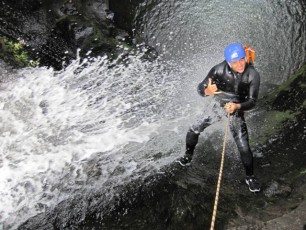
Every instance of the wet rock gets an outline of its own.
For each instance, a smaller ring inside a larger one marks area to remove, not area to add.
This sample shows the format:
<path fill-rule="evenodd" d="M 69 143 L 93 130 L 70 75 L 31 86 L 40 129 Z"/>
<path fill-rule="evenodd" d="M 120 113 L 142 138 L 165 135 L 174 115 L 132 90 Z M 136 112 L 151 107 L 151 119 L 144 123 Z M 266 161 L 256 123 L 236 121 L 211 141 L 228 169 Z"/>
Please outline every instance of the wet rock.
<path fill-rule="evenodd" d="M 120 29 L 121 28 L 131 33 L 132 33 L 133 28 L 133 24 L 136 13 L 136 11 L 139 5 L 145 1 L 146 0 L 135 0 L 123 1 L 125 2 L 118 0 L 111 0 L 113 1 L 109 1 L 109 9 L 114 12 L 114 20 L 117 25 L 120 25 Z"/>
<path fill-rule="evenodd" d="M 134 45 L 130 34 L 122 29 L 124 26 L 120 28 L 120 24 L 114 24 L 113 18 L 115 14 L 109 10 L 108 1 L 90 0 L 85 3 L 79 0 L 70 1 L 62 0 L 52 1 L 48 0 L 43 2 L 34 0 L 30 0 L 21 2 L 15 1 L 5 1 L 2 3 L 0 26 L 0 32 L 13 41 L 24 40 L 24 48 L 28 53 L 33 61 L 39 60 L 40 65 L 45 66 L 51 66 L 56 69 L 60 69 L 66 66 L 71 60 L 76 58 L 77 50 L 80 49 L 79 56 L 84 57 L 90 50 L 92 56 L 101 56 L 106 55 L 113 57 L 122 51 L 118 50 L 118 45 L 123 42 L 127 45 L 132 46 Z M 120 16 L 121 11 L 115 15 Z M 129 11 L 132 18 L 132 11 Z"/>
<path fill-rule="evenodd" d="M 44 100 L 39 103 L 39 107 L 42 109 L 42 113 L 45 115 L 46 115 L 48 111 L 48 107 L 49 105 L 47 101 L 48 100 Z"/>
<path fill-rule="evenodd" d="M 277 182 L 276 181 L 272 181 L 270 185 L 268 187 L 264 192 L 265 196 L 270 197 L 277 196 L 281 196 L 286 197 L 290 195 L 292 190 L 289 185 L 281 185 Z"/>

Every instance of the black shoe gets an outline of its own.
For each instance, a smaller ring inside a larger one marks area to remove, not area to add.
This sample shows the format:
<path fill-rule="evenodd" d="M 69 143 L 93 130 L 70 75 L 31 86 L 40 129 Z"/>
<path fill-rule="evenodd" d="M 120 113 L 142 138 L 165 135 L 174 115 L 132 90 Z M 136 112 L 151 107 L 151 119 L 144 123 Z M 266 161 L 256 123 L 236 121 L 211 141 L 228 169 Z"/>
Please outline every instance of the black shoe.
<path fill-rule="evenodd" d="M 259 192 L 260 190 L 260 185 L 258 181 L 252 176 L 252 177 L 249 176 L 245 178 L 247 179 L 245 180 L 247 185 L 249 186 L 249 190 L 252 192 Z"/>
<path fill-rule="evenodd" d="M 192 159 L 192 155 L 186 154 L 185 155 L 176 161 L 177 162 L 182 166 L 186 166 L 190 165 L 190 163 Z"/>

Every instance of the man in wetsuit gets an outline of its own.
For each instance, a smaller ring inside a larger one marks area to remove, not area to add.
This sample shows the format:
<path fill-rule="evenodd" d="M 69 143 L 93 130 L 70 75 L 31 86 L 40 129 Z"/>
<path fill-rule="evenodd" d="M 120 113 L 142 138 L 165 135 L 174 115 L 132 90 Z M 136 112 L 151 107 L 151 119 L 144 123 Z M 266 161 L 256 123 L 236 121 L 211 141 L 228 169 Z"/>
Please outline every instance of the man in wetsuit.
<path fill-rule="evenodd" d="M 221 107 L 214 105 L 212 108 L 214 115 L 212 116 L 201 116 L 197 124 L 190 127 L 186 137 L 186 152 L 184 156 L 177 161 L 183 166 L 190 164 L 200 133 L 211 124 L 221 119 L 222 115 L 230 114 L 230 130 L 240 153 L 241 159 L 246 171 L 246 183 L 248 184 L 250 192 L 256 192 L 260 191 L 260 186 L 253 174 L 253 155 L 250 149 L 247 127 L 244 116 L 244 111 L 250 110 L 255 106 L 258 95 L 260 83 L 260 78 L 259 74 L 255 69 L 253 65 L 246 62 L 246 54 L 242 45 L 238 43 L 232 43 L 225 48 L 224 52 L 225 60 L 211 69 L 206 77 L 198 86 L 198 93 L 202 96 L 213 96 L 217 100 Z"/>

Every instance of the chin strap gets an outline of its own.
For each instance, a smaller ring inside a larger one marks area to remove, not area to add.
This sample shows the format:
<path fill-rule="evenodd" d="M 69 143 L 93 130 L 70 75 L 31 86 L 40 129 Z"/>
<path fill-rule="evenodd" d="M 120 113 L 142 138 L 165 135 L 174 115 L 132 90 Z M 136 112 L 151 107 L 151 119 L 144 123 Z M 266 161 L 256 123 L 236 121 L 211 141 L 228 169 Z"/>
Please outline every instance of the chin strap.
<path fill-rule="evenodd" d="M 227 140 L 227 136 L 229 124 L 230 119 L 230 115 L 228 112 L 227 117 L 227 122 L 225 128 L 224 134 L 224 138 L 222 154 L 219 173 L 218 179 L 216 192 L 214 205 L 212 218 L 210 230 L 213 230 L 216 218 L 217 208 L 219 196 L 220 189 L 222 176 L 224 163 L 225 149 Z"/>

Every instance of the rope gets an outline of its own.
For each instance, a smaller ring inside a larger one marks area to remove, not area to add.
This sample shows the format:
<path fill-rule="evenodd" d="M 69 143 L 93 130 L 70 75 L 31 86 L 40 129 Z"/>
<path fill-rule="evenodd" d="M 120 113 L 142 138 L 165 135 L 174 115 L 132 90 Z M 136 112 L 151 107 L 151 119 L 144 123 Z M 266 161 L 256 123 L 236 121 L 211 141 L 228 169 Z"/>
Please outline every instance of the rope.
<path fill-rule="evenodd" d="M 225 148 L 227 140 L 227 136 L 229 124 L 230 119 L 230 115 L 228 112 L 227 117 L 227 123 L 225 127 L 224 136 L 223 148 L 221 160 L 219 173 L 217 186 L 215 198 L 213 213 L 212 218 L 210 230 L 213 230 L 214 228 L 215 221 L 216 217 L 218 201 L 219 197 L 220 188 L 221 184 L 221 180 L 223 171 L 224 160 L 225 152 Z"/>

